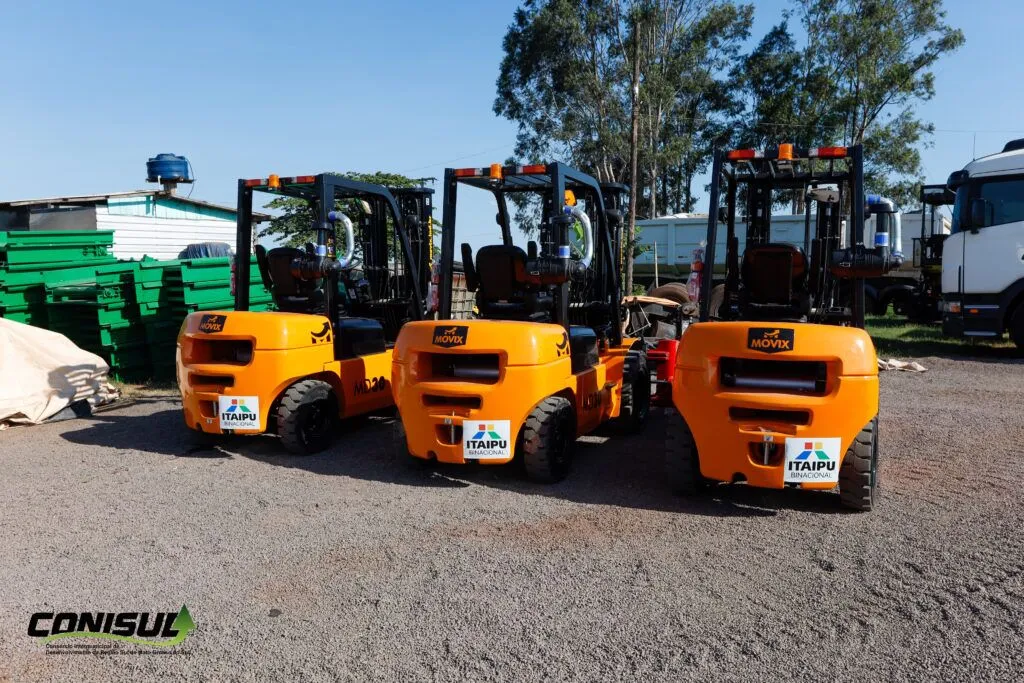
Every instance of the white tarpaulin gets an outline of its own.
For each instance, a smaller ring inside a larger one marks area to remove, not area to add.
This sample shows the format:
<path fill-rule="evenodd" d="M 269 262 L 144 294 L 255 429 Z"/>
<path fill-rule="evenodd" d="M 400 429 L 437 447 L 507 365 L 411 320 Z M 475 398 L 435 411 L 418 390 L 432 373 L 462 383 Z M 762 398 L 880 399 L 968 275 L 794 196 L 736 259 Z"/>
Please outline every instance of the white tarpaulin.
<path fill-rule="evenodd" d="M 878 357 L 878 369 L 882 371 L 887 370 L 894 370 L 910 372 L 924 372 L 928 369 L 916 361 L 903 361 L 895 359 L 884 360 Z"/>
<path fill-rule="evenodd" d="M 100 403 L 111 400 L 117 393 L 107 382 L 108 364 L 98 356 L 83 350 L 61 334 L 0 318 L 0 425 L 6 422 L 21 423 L 38 423 L 52 416 L 75 401 L 86 399 Z"/>

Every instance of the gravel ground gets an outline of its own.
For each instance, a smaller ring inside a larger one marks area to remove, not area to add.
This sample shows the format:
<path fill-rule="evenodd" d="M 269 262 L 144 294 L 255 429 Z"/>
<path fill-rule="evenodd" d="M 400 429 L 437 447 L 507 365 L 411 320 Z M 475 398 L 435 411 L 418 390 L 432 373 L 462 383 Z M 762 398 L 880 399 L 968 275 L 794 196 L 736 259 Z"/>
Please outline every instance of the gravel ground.
<path fill-rule="evenodd" d="M 223 450 L 192 450 L 174 399 L 156 397 L 94 418 L 0 432 L 0 521 L 0 680 L 170 678 L 174 680 L 402 679 L 921 680 L 1019 680 L 1024 642 L 1024 501 L 1019 491 L 1024 477 L 1024 364 L 929 358 L 923 375 L 888 373 L 882 378 L 882 501 L 876 512 L 864 515 L 840 512 L 835 495 L 724 487 L 690 502 L 668 494 L 660 475 L 659 414 L 643 434 L 629 439 L 590 438 L 581 443 L 576 470 L 566 482 L 549 488 L 529 484 L 508 469 L 411 467 L 398 452 L 394 420 L 373 419 L 345 436 L 330 452 L 301 460 L 280 456 L 272 439 L 233 441 Z M 174 610 L 186 602 L 198 627 L 172 657 L 139 654 L 93 655 L 52 654 L 25 634 L 30 613 L 51 610 Z"/>

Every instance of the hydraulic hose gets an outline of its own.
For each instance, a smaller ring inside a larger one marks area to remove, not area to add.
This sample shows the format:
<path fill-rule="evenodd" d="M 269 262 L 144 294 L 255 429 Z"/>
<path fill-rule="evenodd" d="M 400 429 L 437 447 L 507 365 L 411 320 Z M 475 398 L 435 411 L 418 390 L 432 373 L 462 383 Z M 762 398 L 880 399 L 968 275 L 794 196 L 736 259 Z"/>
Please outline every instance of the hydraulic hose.
<path fill-rule="evenodd" d="M 583 268 L 588 268 L 592 261 L 594 253 L 594 238 L 590 219 L 586 213 L 579 205 L 571 207 L 566 207 L 567 211 L 582 225 L 583 229 L 584 250 L 580 262 Z"/>
<path fill-rule="evenodd" d="M 327 218 L 333 223 L 341 222 L 345 232 L 346 248 L 343 258 L 336 258 L 338 268 L 347 268 L 351 262 L 354 254 L 355 245 L 354 230 L 353 224 L 350 218 L 340 211 L 330 211 Z"/>

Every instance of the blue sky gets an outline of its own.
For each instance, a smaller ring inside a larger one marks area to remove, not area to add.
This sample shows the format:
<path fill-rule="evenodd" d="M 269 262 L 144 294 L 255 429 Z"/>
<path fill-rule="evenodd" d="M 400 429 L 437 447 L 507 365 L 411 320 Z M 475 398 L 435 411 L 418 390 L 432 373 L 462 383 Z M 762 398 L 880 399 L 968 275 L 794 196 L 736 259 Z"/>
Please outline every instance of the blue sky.
<path fill-rule="evenodd" d="M 234 205 L 236 178 L 337 170 L 387 170 L 439 178 L 445 166 L 485 165 L 511 154 L 515 127 L 492 112 L 502 38 L 516 6 L 511 2 L 211 2 L 140 3 L 118 2 L 2 3 L 0 17 L 0 200 L 133 189 L 145 186 L 145 159 L 161 151 L 188 155 L 197 177 L 193 197 Z M 1024 63 L 1019 58 L 1019 28 L 1024 18 L 1024 4 L 1011 0 L 946 1 L 950 22 L 966 31 L 967 44 L 936 68 L 937 98 L 920 106 L 920 115 L 938 128 L 931 147 L 923 151 L 927 181 L 938 182 L 970 160 L 976 135 L 977 155 L 998 151 L 1010 137 L 1024 137 Z M 494 224 L 486 199 L 466 193 L 459 238 L 480 244 Z M 758 2 L 754 41 L 779 19 L 785 0 Z"/>

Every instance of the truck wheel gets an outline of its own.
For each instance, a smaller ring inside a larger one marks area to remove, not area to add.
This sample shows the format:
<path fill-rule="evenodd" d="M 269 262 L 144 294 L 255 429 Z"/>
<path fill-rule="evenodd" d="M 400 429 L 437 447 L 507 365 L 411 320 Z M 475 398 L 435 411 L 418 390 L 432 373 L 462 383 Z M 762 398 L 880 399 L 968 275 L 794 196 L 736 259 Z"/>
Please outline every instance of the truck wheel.
<path fill-rule="evenodd" d="M 1020 351 L 1024 351 L 1024 301 L 1017 306 L 1010 323 L 1009 330 L 1011 338 Z"/>
<path fill-rule="evenodd" d="M 859 511 L 872 511 L 878 495 L 878 437 L 878 419 L 876 415 L 860 432 L 847 452 L 840 469 L 839 480 L 840 499 L 843 506 Z"/>
<path fill-rule="evenodd" d="M 280 401 L 277 412 L 278 433 L 285 448 L 293 454 L 302 455 L 315 453 L 323 450 L 330 445 L 338 420 L 338 406 L 337 399 L 331 386 L 323 381 L 307 379 L 295 383 L 286 390 Z"/>
<path fill-rule="evenodd" d="M 552 396 L 545 399 L 536 406 L 528 417 L 523 428 L 523 460 L 527 475 L 532 480 L 543 483 L 554 483 L 560 481 L 566 477 L 571 466 L 576 436 L 575 414 L 571 402 L 564 398 Z"/>
<path fill-rule="evenodd" d="M 651 399 L 651 380 L 645 353 L 633 350 L 628 353 L 624 362 L 622 393 L 622 400 L 619 417 L 616 422 L 621 431 L 625 433 L 637 433 L 641 431 L 645 423 L 649 413 Z"/>
<path fill-rule="evenodd" d="M 673 407 L 667 411 L 665 425 L 665 472 L 670 484 L 675 492 L 685 495 L 694 495 L 705 487 L 705 483 L 700 474 L 698 453 L 694 437 L 684 419 Z"/>
<path fill-rule="evenodd" d="M 679 282 L 670 282 L 651 290 L 648 294 L 649 296 L 661 298 L 676 302 L 681 305 L 690 303 L 690 297 L 686 285 Z"/>

